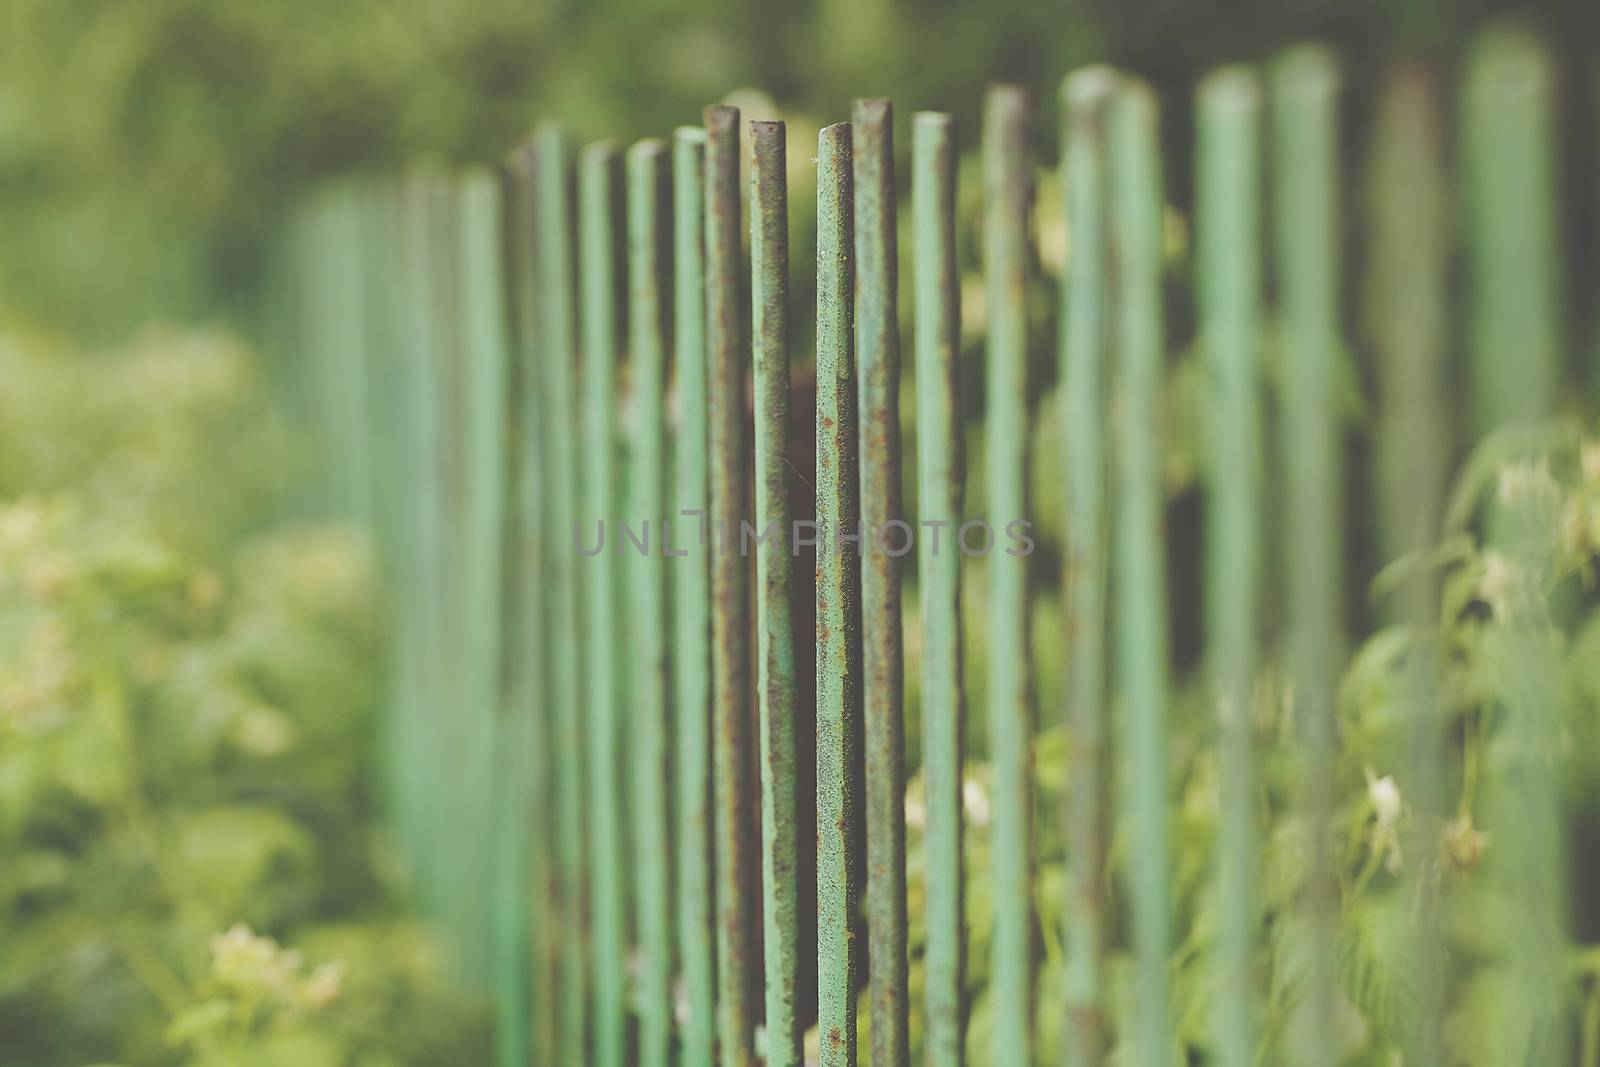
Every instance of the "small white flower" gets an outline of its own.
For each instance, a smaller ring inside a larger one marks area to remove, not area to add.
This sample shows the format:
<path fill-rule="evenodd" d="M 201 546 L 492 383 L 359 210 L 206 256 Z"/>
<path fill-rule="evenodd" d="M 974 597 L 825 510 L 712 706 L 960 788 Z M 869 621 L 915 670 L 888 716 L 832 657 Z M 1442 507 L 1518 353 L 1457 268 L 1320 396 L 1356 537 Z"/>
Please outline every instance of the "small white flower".
<path fill-rule="evenodd" d="M 1484 569 L 1476 590 L 1478 598 L 1488 604 L 1496 618 L 1503 618 L 1509 608 L 1512 594 L 1519 580 L 1519 566 L 1509 557 L 1497 551 L 1489 550 L 1484 553 L 1483 559 Z"/>
<path fill-rule="evenodd" d="M 1376 778 L 1368 771 L 1368 798 L 1381 828 L 1388 829 L 1394 826 L 1402 813 L 1403 801 L 1395 779 L 1391 774 Z"/>
<path fill-rule="evenodd" d="M 907 826 L 921 830 L 926 827 L 926 808 L 920 792 L 908 789 L 905 798 L 905 811 L 904 818 Z"/>
<path fill-rule="evenodd" d="M 977 827 L 984 827 L 988 825 L 990 817 L 990 801 L 986 788 L 976 777 L 966 777 L 963 782 L 963 806 L 966 817 L 970 824 Z"/>
<path fill-rule="evenodd" d="M 686 1028 L 693 1020 L 693 1010 L 686 981 L 680 976 L 673 981 L 672 992 L 674 1008 L 674 1019 L 680 1028 Z"/>
<path fill-rule="evenodd" d="M 1550 472 L 1548 458 L 1540 458 L 1507 464 L 1498 471 L 1496 491 L 1498 502 L 1502 507 L 1549 513 L 1558 507 L 1562 494 L 1561 487 Z"/>

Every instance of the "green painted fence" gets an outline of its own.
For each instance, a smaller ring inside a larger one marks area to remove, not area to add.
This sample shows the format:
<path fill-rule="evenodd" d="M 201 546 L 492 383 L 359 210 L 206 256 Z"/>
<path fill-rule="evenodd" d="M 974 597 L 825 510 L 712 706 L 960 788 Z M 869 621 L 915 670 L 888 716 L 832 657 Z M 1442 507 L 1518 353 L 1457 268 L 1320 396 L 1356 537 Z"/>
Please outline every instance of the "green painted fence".
<path fill-rule="evenodd" d="M 316 437 L 318 507 L 342 509 L 371 527 L 391 581 L 385 783 L 398 851 L 417 899 L 444 932 L 461 980 L 493 998 L 499 1064 L 999 1064 L 1345 1063 L 1351 1052 L 1352 900 L 1374 871 L 1347 871 L 1337 826 L 1390 827 L 1383 782 L 1342 771 L 1341 679 L 1358 636 L 1385 625 L 1417 636 L 1394 706 L 1405 721 L 1383 767 L 1408 803 L 1405 1025 L 1409 1063 L 1443 1063 L 1468 964 L 1448 953 L 1432 833 L 1449 833 L 1461 720 L 1441 713 L 1449 625 L 1464 602 L 1431 567 L 1402 568 L 1393 598 L 1354 603 L 1376 566 L 1350 542 L 1376 537 L 1384 559 L 1423 556 L 1476 529 L 1508 570 L 1509 607 L 1480 629 L 1511 679 L 1478 695 L 1493 751 L 1472 769 L 1490 845 L 1483 877 L 1515 920 L 1484 913 L 1481 958 L 1502 967 L 1537 1063 L 1562 1063 L 1600 1038 L 1576 1023 L 1563 973 L 1567 866 L 1551 752 L 1556 662 L 1535 569 L 1546 524 L 1532 467 L 1501 467 L 1498 508 L 1446 493 L 1451 469 L 1544 447 L 1565 359 L 1550 64 L 1535 38 L 1493 28 L 1470 55 L 1456 113 L 1437 71 L 1401 65 L 1357 108 L 1330 53 L 1311 46 L 1207 76 L 1182 117 L 1136 78 L 1099 66 L 1066 77 L 1047 137 L 1029 92 L 996 86 L 974 132 L 933 111 L 899 122 L 887 100 L 857 100 L 850 120 L 808 134 L 720 105 L 666 139 L 582 147 L 546 126 L 492 171 L 419 166 L 398 177 L 342 182 L 311 198 L 287 225 L 273 276 L 291 399 Z M 1195 767 L 1208 766 L 1216 816 L 1199 854 L 1181 848 Z M 805 233 L 802 270 L 815 263 L 815 312 L 792 322 L 790 233 Z M 1044 738 L 1066 738 L 1065 785 L 1035 775 Z M 1175 617 L 1197 615 L 1202 655 L 1174 648 Z M 1177 127 L 1193 132 L 1180 170 L 1163 161 Z M 1177 555 L 1201 561 L 1199 585 L 1174 584 Z M 1203 523 L 1174 517 L 1183 497 L 1201 501 Z"/>

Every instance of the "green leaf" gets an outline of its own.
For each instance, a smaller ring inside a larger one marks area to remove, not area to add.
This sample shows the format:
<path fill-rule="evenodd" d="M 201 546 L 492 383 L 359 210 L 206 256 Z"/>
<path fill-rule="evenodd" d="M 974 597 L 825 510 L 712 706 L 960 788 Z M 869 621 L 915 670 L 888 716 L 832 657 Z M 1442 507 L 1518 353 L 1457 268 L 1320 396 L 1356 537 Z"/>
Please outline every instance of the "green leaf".
<path fill-rule="evenodd" d="M 1369 1026 L 1385 1041 L 1402 1047 L 1408 1036 L 1419 986 L 1418 961 L 1413 948 L 1415 940 L 1405 894 L 1397 893 L 1361 901 L 1348 910 L 1334 947 L 1334 967 L 1341 989 Z"/>

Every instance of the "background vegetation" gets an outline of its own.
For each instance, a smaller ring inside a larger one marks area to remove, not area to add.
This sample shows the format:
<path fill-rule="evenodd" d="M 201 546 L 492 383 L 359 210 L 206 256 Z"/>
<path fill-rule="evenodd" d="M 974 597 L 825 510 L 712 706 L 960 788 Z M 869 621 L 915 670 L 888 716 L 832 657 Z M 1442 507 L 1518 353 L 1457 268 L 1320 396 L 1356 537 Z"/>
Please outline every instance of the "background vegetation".
<path fill-rule="evenodd" d="M 1163 90 L 1171 195 L 1188 197 L 1188 92 L 1200 71 L 1314 36 L 1340 47 L 1358 108 L 1388 59 L 1421 54 L 1453 78 L 1470 32 L 1506 5 L 1488 0 L 1078 3 L 815 0 L 774 6 L 715 0 L 386 0 L 3 0 L 0 15 L 0 706 L 0 1062 L 8 1067 L 456 1064 L 486 1062 L 485 1010 L 452 986 L 448 954 L 407 912 L 374 812 L 375 694 L 384 602 L 362 530 L 307 518 L 299 505 L 309 457 L 264 384 L 272 372 L 227 331 L 144 328 L 148 321 L 220 318 L 240 332 L 254 329 L 266 250 L 305 189 L 331 174 L 374 171 L 430 154 L 457 161 L 498 159 L 538 117 L 559 116 L 581 136 L 661 133 L 737 87 L 759 92 L 799 128 L 843 116 L 850 97 L 871 93 L 957 112 L 971 147 L 984 84 L 1006 78 L 1035 88 L 1051 130 L 1055 81 L 1079 61 L 1111 59 L 1149 76 Z M 1505 468 L 1492 448 L 1460 468 L 1459 515 L 1502 501 L 1532 514 L 1529 554 L 1514 561 L 1485 547 L 1463 519 L 1430 565 L 1443 574 L 1454 820 L 1443 829 L 1440 875 L 1455 889 L 1450 935 L 1462 976 L 1448 1030 L 1454 1056 L 1474 1066 L 1518 1062 L 1539 1005 L 1516 973 L 1495 966 L 1484 916 L 1504 920 L 1505 883 L 1485 871 L 1478 766 L 1499 757 L 1489 706 L 1513 690 L 1505 646 L 1524 639 L 1529 588 L 1558 607 L 1533 628 L 1552 683 L 1556 741 L 1539 758 L 1559 767 L 1564 810 L 1593 812 L 1600 787 L 1600 636 L 1592 558 L 1600 533 L 1600 453 L 1578 424 L 1560 423 L 1538 441 L 1544 460 Z M 1406 861 L 1432 849 L 1391 772 L 1412 633 L 1376 625 L 1354 654 L 1340 698 L 1341 872 L 1348 916 L 1339 951 L 1343 1049 L 1356 1063 L 1395 1063 L 1420 979 L 1407 945 Z M 1191 685 L 1172 714 L 1179 929 L 1180 1038 L 1204 1052 L 1217 990 L 1204 969 L 1215 903 L 1206 896 L 1217 814 L 1204 693 Z M 1560 95 L 1561 187 L 1570 291 L 1589 292 L 1594 275 L 1596 87 L 1585 78 L 1600 47 L 1600 23 L 1587 0 L 1525 4 L 1569 77 Z M 1600 913 L 1580 898 L 1572 943 L 1562 945 L 1560 998 L 1580 1023 L 1584 1063 L 1600 1060 Z M 1177 360 L 1168 461 L 1177 531 L 1192 530 L 1196 458 L 1194 363 Z M 1060 1000 L 1063 843 L 1045 818 L 1038 843 L 1042 999 Z M 1304 829 L 1283 817 L 1265 834 L 1263 904 L 1273 919 L 1302 888 Z M 1278 922 L 1267 947 L 1274 1029 L 1283 1031 L 1302 966 L 1300 930 Z M 1041 707 L 1060 704 L 1060 601 L 1045 595 L 1035 603 Z M 973 877 L 974 1054 L 987 1051 L 985 880 Z M 1036 750 L 1042 803 L 1060 806 L 1069 738 L 1048 720 Z M 973 873 L 984 871 L 985 768 L 976 763 L 969 792 Z M 1268 677 L 1259 730 L 1265 749 L 1286 730 L 1288 695 Z M 1600 829 L 1580 813 L 1550 830 L 1580 861 Z M 1365 618 L 1369 580 L 1386 563 L 1362 540 L 1350 596 Z M 1285 812 L 1293 765 L 1264 767 L 1264 811 Z M 1198 661 L 1198 619 L 1179 610 L 1177 655 L 1186 668 Z M 1174 539 L 1174 580 L 1198 580 L 1193 541 Z M 1590 302 L 1570 301 L 1568 334 L 1589 350 Z M 1040 1056 L 1055 1061 L 1059 1015 L 1040 1013 Z M 1351 402 L 1356 457 L 1366 445 L 1367 413 Z M 920 887 L 912 780 L 912 909 Z M 1056 472 L 1041 465 L 1036 496 L 1049 502 Z M 982 584 L 968 590 L 970 617 L 981 618 Z M 1038 454 L 1053 454 L 1050 423 L 1040 426 Z M 1572 387 L 1590 374 L 1569 357 Z M 981 651 L 968 678 L 982 691 Z"/>
<path fill-rule="evenodd" d="M 449 989 L 441 947 L 399 905 L 372 812 L 378 598 L 361 533 L 351 527 L 291 520 L 284 497 L 302 467 L 247 350 L 223 334 L 154 330 L 113 352 L 89 358 L 46 336 L 4 332 L 0 340 L 0 686 L 0 1063 L 22 1067 L 104 1063 L 306 1067 L 481 1062 L 488 1041 L 482 1010 Z"/>
<path fill-rule="evenodd" d="M 1085 61 L 1112 60 L 1154 80 L 1167 99 L 1183 99 L 1199 73 L 1225 61 L 1263 58 L 1288 43 L 1312 36 L 1339 47 L 1359 95 L 1385 58 L 1417 52 L 1451 64 L 1484 17 L 1503 10 L 1531 11 L 1547 30 L 1565 70 L 1586 70 L 1600 44 L 1600 19 L 1586 0 L 1406 0 L 1233 0 L 1229 3 L 997 0 L 972 5 L 940 0 L 814 0 L 778 5 L 726 0 L 114 0 L 5 0 L 0 12 L 0 302 L 45 320 L 117 335 L 156 314 L 198 317 L 248 300 L 259 279 L 260 251 L 305 183 L 332 172 L 374 169 L 429 152 L 457 160 L 496 160 L 540 117 L 558 116 L 581 135 L 627 138 L 669 130 L 737 87 L 763 90 L 785 113 L 838 117 L 858 95 L 892 95 L 903 107 L 953 110 L 963 121 L 963 141 L 975 145 L 980 91 L 993 79 L 1014 80 L 1037 91 L 1052 129 L 1054 87 L 1062 73 Z M 1186 109 L 1173 107 L 1166 117 L 1174 148 L 1185 144 Z M 1573 143 L 1591 145 L 1595 126 L 1571 108 Z M 1588 103 L 1594 87 L 1576 83 L 1568 103 Z"/>

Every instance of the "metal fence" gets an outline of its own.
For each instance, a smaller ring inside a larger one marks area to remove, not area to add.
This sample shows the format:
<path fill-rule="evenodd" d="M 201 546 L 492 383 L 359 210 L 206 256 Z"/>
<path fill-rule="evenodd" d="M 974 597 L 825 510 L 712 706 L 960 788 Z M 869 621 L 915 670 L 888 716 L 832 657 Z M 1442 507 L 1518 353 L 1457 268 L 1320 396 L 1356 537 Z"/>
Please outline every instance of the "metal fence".
<path fill-rule="evenodd" d="M 1472 530 L 1520 560 L 1516 500 L 1446 499 L 1457 459 L 1524 452 L 1566 381 L 1551 71 L 1536 41 L 1494 30 L 1473 51 L 1456 111 L 1430 69 L 1400 66 L 1354 114 L 1332 55 L 1311 46 L 1206 78 L 1192 101 L 1192 192 L 1168 196 L 1156 96 L 1134 77 L 1095 67 L 1065 79 L 1052 140 L 1022 89 L 995 87 L 983 108 L 979 172 L 962 170 L 953 118 L 921 111 L 898 129 L 887 101 L 863 100 L 815 144 L 815 317 L 792 325 L 790 231 L 810 232 L 809 205 L 791 219 L 786 126 L 718 105 L 668 139 L 573 148 L 559 128 L 544 127 L 495 171 L 431 168 L 328 188 L 286 230 L 276 278 L 288 382 L 319 434 L 329 498 L 371 523 L 392 581 L 386 788 L 416 896 L 449 935 L 462 977 L 493 993 L 500 1064 L 900 1064 L 1041 1063 L 1040 1041 L 1075 1064 L 1345 1062 L 1350 967 L 1343 955 L 1353 874 L 1335 834 L 1362 803 L 1386 826 L 1385 793 L 1341 761 L 1340 680 L 1358 634 L 1445 632 L 1466 601 L 1426 565 L 1389 575 L 1383 599 L 1360 598 L 1379 560 L 1413 558 Z M 1569 1062 L 1573 995 L 1563 975 L 1565 868 L 1546 738 L 1555 705 L 1548 634 L 1506 611 L 1508 682 L 1477 695 L 1481 729 L 1507 741 L 1477 767 L 1490 856 L 1524 922 L 1488 926 L 1489 952 L 1550 1015 L 1531 1030 L 1538 1063 Z M 1414 860 L 1388 873 L 1415 904 L 1406 923 L 1405 1062 L 1440 1063 L 1466 966 L 1447 952 L 1435 840 L 1452 818 L 1463 717 L 1443 711 L 1443 639 L 1411 645 L 1388 739 Z M 1193 861 L 1175 859 L 1197 767 L 1207 767 L 1217 811 Z M 1032 772 L 1041 729 L 1066 737 L 1065 784 L 1043 790 Z M 1194 604 L 1202 654 L 1174 651 L 1174 619 Z M 1040 878 L 1039 841 L 1064 841 L 1064 878 Z M 1200 579 L 1175 585 L 1172 556 L 1199 560 Z M 1459 141 L 1461 214 L 1446 139 Z M 1274 890 L 1272 864 L 1292 868 L 1292 890 Z M 1174 749 L 1177 718 L 1205 723 Z"/>

